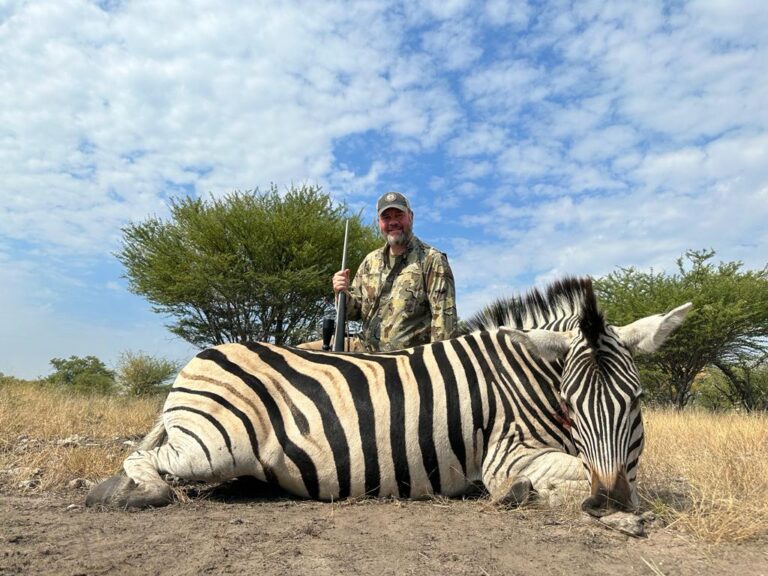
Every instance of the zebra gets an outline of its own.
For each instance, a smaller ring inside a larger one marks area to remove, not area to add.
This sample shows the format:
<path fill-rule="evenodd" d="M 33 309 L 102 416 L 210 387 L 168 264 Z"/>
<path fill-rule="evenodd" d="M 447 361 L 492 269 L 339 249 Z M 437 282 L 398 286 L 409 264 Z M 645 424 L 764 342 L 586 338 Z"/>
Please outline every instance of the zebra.
<path fill-rule="evenodd" d="M 531 495 L 552 496 L 570 488 L 586 495 L 581 508 L 598 517 L 610 510 L 633 510 L 637 506 L 636 473 L 644 439 L 639 399 L 642 392 L 632 353 L 654 351 L 682 322 L 691 304 L 620 327 L 609 326 L 598 309 L 591 278 L 564 278 L 542 291 L 535 288 L 525 296 L 498 300 L 469 320 L 463 334 L 453 339 L 389 353 L 337 353 L 275 346 L 267 343 L 223 344 L 202 351 L 178 373 L 157 423 L 135 451 L 125 459 L 122 472 L 96 485 L 85 498 L 88 506 L 135 508 L 163 506 L 173 501 L 173 491 L 162 475 L 193 481 L 220 482 L 248 475 L 275 485 L 299 497 L 328 501 L 361 497 L 423 498 L 434 495 L 459 496 L 482 483 L 494 503 L 512 505 L 525 503 Z"/>

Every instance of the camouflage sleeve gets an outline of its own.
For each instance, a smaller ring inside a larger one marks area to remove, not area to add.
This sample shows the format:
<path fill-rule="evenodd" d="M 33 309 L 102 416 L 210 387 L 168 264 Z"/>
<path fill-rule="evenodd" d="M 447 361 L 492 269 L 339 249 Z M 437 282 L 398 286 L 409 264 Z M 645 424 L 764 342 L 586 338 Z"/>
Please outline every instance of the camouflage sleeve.
<path fill-rule="evenodd" d="M 360 320 L 362 315 L 362 298 L 363 294 L 362 279 L 364 276 L 364 269 L 367 265 L 367 260 L 364 260 L 358 269 L 350 286 L 350 297 L 347 298 L 346 313 L 346 319 L 352 321 Z"/>
<path fill-rule="evenodd" d="M 455 336 L 457 320 L 454 278 L 446 254 L 435 251 L 426 272 L 426 290 L 432 314 L 431 327 L 431 341 L 439 341 L 451 338 Z"/>

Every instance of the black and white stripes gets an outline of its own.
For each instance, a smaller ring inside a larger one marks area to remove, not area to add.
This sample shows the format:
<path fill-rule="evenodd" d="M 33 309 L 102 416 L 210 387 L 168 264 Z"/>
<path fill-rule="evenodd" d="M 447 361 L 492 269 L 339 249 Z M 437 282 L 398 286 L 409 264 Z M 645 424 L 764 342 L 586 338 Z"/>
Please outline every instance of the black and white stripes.
<path fill-rule="evenodd" d="M 601 504 L 617 498 L 631 499 L 637 462 L 642 448 L 642 426 L 637 399 L 639 385 L 629 349 L 622 341 L 621 331 L 659 331 L 654 322 L 615 329 L 606 325 L 597 311 L 589 280 L 568 279 L 552 286 L 547 292 L 497 303 L 469 322 L 474 331 L 448 341 L 385 354 L 339 354 L 311 350 L 280 348 L 265 343 L 227 344 L 203 351 L 181 371 L 168 397 L 159 424 L 167 434 L 152 433 L 157 443 L 146 442 L 123 465 L 135 488 L 112 490 L 112 484 L 94 491 L 89 503 L 142 505 L 144 495 L 156 506 L 165 490 L 160 474 L 169 473 L 182 478 L 213 481 L 249 475 L 274 483 L 299 496 L 325 500 L 365 496 L 424 497 L 432 494 L 459 495 L 481 480 L 494 498 L 503 500 L 511 482 L 523 478 L 541 493 L 561 485 L 592 487 L 592 499 L 604 494 Z M 660 317 L 660 322 L 679 321 L 678 315 Z"/>

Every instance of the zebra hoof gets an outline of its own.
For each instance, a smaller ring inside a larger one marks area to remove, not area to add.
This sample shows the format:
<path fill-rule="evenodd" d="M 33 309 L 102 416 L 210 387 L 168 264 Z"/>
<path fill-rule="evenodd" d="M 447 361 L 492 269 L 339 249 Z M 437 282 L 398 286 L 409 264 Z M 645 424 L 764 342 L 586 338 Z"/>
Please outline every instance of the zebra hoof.
<path fill-rule="evenodd" d="M 533 487 L 530 479 L 524 476 L 519 476 L 514 478 L 510 478 L 498 488 L 492 496 L 492 502 L 498 505 L 516 507 L 522 506 L 528 502 L 533 492 Z"/>
<path fill-rule="evenodd" d="M 137 508 L 139 509 L 151 507 L 162 507 L 172 503 L 174 498 L 172 489 L 168 485 L 164 484 L 143 484 L 135 487 L 130 493 L 125 503 L 125 508 Z"/>
<path fill-rule="evenodd" d="M 90 490 L 86 498 L 85 503 L 86 507 L 119 507 L 119 502 L 127 491 L 130 491 L 132 485 L 135 486 L 133 481 L 123 474 L 118 474 L 103 481 Z"/>
<path fill-rule="evenodd" d="M 102 482 L 93 488 L 87 496 L 85 503 L 87 507 L 99 507 L 120 509 L 133 508 L 160 507 L 170 504 L 173 500 L 173 492 L 167 484 L 138 485 L 125 475 L 116 475 Z"/>

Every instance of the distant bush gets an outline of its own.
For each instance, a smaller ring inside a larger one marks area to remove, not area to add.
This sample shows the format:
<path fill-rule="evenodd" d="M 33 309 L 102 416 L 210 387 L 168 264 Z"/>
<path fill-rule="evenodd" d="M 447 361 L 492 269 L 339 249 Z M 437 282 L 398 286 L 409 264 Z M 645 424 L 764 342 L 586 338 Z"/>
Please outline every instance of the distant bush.
<path fill-rule="evenodd" d="M 166 391 L 166 386 L 179 370 L 181 366 L 177 363 L 166 359 L 159 358 L 140 352 L 128 352 L 123 353 L 118 361 L 117 372 L 117 382 L 122 391 L 133 396 L 141 396 L 160 393 Z"/>
<path fill-rule="evenodd" d="M 66 387 L 79 392 L 94 393 L 108 393 L 113 390 L 115 383 L 115 373 L 108 369 L 103 362 L 94 356 L 78 357 L 73 355 L 67 359 L 55 358 L 49 362 L 57 370 L 45 379 L 49 383 Z"/>

